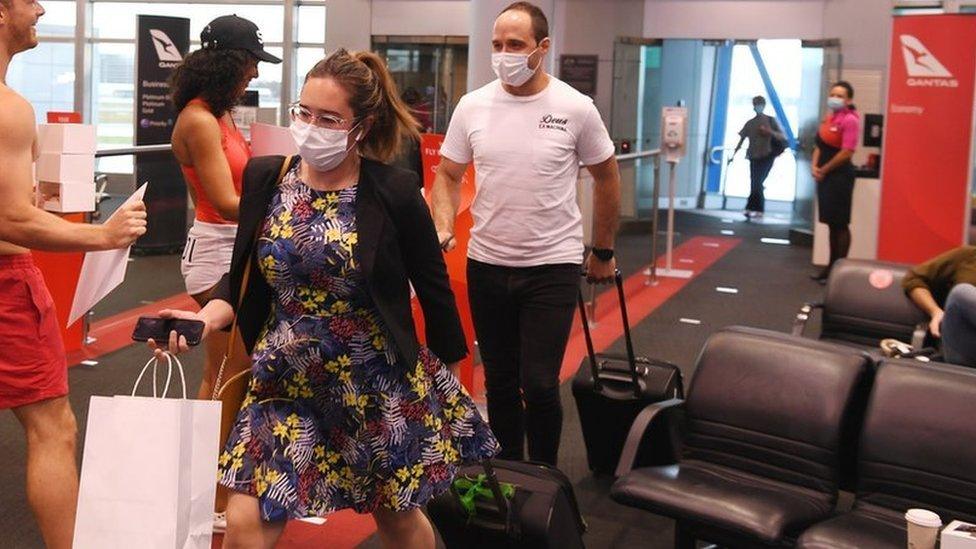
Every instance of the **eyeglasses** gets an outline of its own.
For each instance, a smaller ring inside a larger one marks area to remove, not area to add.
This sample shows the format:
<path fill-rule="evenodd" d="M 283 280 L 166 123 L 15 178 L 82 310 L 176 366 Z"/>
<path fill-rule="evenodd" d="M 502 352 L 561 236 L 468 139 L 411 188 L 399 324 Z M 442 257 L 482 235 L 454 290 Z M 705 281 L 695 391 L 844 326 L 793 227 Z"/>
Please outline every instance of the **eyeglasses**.
<path fill-rule="evenodd" d="M 329 114 L 316 114 L 298 102 L 294 102 L 289 107 L 289 112 L 292 120 L 299 120 L 305 123 L 315 126 L 330 129 L 345 129 L 346 124 L 351 121 Z"/>

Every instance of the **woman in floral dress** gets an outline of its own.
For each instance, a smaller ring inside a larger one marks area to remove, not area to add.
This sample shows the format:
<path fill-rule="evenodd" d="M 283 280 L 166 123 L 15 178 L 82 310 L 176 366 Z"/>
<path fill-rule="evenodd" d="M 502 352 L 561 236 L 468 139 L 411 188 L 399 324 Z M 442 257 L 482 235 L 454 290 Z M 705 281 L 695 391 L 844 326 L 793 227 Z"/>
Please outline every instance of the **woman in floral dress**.
<path fill-rule="evenodd" d="M 344 508 L 374 515 L 384 547 L 434 547 L 433 529 L 419 509 L 432 497 L 447 490 L 461 464 L 485 459 L 497 453 L 497 441 L 449 367 L 468 353 L 433 225 L 413 174 L 379 163 L 396 155 L 402 136 L 416 136 L 416 124 L 404 105 L 382 60 L 373 54 L 339 51 L 317 64 L 308 75 L 299 102 L 291 107 L 292 128 L 301 157 L 286 167 L 281 157 L 256 158 L 247 167 L 231 272 L 219 284 L 214 299 L 198 313 L 163 311 L 162 315 L 203 320 L 208 332 L 229 326 L 235 312 L 245 345 L 253 353 L 252 379 L 236 423 L 219 459 L 219 481 L 231 490 L 225 547 L 273 547 L 287 519 L 326 515 Z M 428 347 L 419 345 L 411 317 L 409 278 L 424 310 Z M 234 310 L 247 266 L 252 270 L 240 309 Z M 187 347 L 173 335 L 169 349 L 179 352 Z"/>

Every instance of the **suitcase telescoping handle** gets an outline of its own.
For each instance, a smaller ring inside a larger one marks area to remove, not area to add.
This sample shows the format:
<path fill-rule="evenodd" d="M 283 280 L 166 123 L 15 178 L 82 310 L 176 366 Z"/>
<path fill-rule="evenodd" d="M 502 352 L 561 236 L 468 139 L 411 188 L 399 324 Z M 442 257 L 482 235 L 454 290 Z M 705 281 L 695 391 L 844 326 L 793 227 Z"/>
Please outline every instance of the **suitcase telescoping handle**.
<path fill-rule="evenodd" d="M 504 496 L 502 489 L 494 470 L 489 459 L 485 459 L 482 463 L 489 486 L 499 510 L 502 516 L 508 516 L 508 502 Z"/>
<path fill-rule="evenodd" d="M 631 334 L 626 306 L 625 294 L 623 284 L 623 278 L 619 270 L 616 270 L 614 277 L 622 319 L 625 342 L 629 366 L 635 397 L 639 398 L 642 396 L 638 372 Z M 601 389 L 600 370 L 593 344 L 587 317 L 584 298 L 581 290 L 578 290 L 578 305 L 580 312 L 585 341 L 588 353 L 595 391 L 599 392 Z"/>

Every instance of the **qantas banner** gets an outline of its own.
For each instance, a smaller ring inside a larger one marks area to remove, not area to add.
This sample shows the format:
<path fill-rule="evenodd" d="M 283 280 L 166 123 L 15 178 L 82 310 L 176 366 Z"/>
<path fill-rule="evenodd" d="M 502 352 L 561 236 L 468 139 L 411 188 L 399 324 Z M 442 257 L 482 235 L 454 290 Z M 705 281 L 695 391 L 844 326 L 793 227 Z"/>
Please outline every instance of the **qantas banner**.
<path fill-rule="evenodd" d="M 474 331 L 472 318 L 467 296 L 466 266 L 467 247 L 473 222 L 470 208 L 475 192 L 475 175 L 473 164 L 469 166 L 462 180 L 459 210 L 454 229 L 456 247 L 444 256 L 452 289 L 456 297 L 459 314 L 469 350 L 474 350 Z M 440 160 L 440 148 L 445 136 L 441 134 L 425 134 L 421 136 L 421 153 L 424 176 L 423 181 L 426 197 L 430 201 L 430 192 Z M 472 395 L 480 395 L 481 379 L 476 383 L 472 353 L 462 361 L 460 368 L 460 380 Z M 414 317 L 418 326 L 418 332 L 423 332 L 423 316 L 418 302 L 414 300 Z"/>
<path fill-rule="evenodd" d="M 137 38 L 136 89 L 135 145 L 145 145 L 169 143 L 175 119 L 175 113 L 169 98 L 170 90 L 168 80 L 174 68 L 181 63 L 190 46 L 190 20 L 185 18 L 144 15 L 137 15 Z"/>
<path fill-rule="evenodd" d="M 176 114 L 169 98 L 170 90 L 168 79 L 173 71 L 182 61 L 190 47 L 190 20 L 185 18 L 145 15 L 137 15 L 134 140 L 136 146 L 170 143 Z M 148 231 L 138 240 L 134 248 L 135 253 L 173 253 L 181 250 L 186 240 L 187 192 L 180 168 L 170 152 L 136 155 L 135 160 L 135 174 L 138 185 L 149 182 L 144 198 L 148 212 Z"/>
<path fill-rule="evenodd" d="M 891 53 L 887 116 L 883 151 L 881 216 L 878 247 L 878 259 L 912 263 L 919 262 L 964 243 L 969 221 L 969 201 L 974 111 L 974 74 L 976 70 L 976 17 L 964 15 L 895 16 Z"/>

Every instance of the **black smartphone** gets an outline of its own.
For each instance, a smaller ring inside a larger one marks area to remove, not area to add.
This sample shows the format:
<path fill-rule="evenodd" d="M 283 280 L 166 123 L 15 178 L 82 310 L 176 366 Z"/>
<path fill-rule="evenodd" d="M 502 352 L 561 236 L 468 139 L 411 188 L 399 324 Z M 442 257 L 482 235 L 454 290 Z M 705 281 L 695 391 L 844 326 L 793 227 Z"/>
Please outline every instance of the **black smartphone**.
<path fill-rule="evenodd" d="M 181 336 L 185 337 L 188 345 L 193 346 L 198 345 L 202 338 L 205 325 L 203 321 L 184 319 L 165 319 L 157 317 L 139 317 L 131 338 L 136 341 L 145 341 L 152 339 L 163 346 L 168 342 L 170 332 L 174 330 Z"/>

